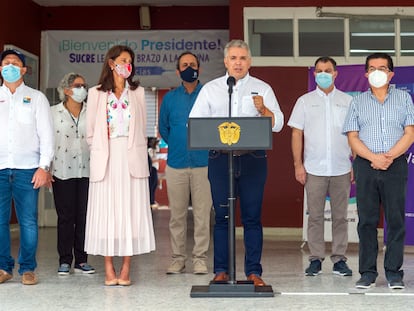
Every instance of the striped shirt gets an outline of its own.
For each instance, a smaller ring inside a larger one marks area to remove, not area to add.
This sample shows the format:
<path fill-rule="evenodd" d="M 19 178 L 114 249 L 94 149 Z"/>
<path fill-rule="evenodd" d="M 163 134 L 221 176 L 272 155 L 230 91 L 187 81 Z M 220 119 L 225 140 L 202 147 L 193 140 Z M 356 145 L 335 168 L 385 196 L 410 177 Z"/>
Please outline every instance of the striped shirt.
<path fill-rule="evenodd" d="M 414 108 L 412 99 L 409 93 L 405 91 L 389 87 L 388 93 L 383 103 L 379 102 L 370 90 L 355 96 L 352 101 L 343 128 L 343 133 L 354 131 L 359 132 L 359 138 L 370 151 L 374 153 L 386 153 L 401 139 L 404 134 L 404 127 L 414 125 Z"/>

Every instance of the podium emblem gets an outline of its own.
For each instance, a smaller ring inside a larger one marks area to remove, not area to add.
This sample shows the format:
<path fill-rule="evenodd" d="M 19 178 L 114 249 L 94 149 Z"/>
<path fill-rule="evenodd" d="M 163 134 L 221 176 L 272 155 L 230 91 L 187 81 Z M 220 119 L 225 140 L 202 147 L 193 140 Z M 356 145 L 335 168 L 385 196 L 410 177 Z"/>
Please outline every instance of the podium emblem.
<path fill-rule="evenodd" d="M 241 130 L 240 125 L 234 122 L 222 122 L 218 127 L 219 134 L 221 143 L 226 144 L 230 146 L 230 145 L 238 143 L 238 142 L 240 138 L 240 134 Z"/>

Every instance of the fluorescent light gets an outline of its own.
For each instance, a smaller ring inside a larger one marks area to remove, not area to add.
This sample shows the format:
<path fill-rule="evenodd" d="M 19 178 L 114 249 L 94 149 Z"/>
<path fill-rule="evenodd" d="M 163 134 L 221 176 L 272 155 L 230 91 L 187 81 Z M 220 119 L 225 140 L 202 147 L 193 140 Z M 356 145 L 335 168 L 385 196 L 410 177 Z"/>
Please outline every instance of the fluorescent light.
<path fill-rule="evenodd" d="M 394 37 L 395 35 L 395 33 L 364 33 L 360 32 L 362 33 L 351 33 L 351 36 L 356 37 Z"/>

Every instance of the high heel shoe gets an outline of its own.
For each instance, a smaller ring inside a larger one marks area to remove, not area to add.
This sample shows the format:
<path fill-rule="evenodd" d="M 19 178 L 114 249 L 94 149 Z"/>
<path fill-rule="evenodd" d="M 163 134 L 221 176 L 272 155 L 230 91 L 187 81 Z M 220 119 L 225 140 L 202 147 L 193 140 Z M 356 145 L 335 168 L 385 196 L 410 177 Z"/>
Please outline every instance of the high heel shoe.
<path fill-rule="evenodd" d="M 118 285 L 125 286 L 130 286 L 131 284 L 131 280 L 127 279 L 129 280 L 126 280 L 118 279 Z"/>
<path fill-rule="evenodd" d="M 105 286 L 114 286 L 119 284 L 119 280 L 118 279 L 114 279 L 112 280 L 105 280 Z"/>

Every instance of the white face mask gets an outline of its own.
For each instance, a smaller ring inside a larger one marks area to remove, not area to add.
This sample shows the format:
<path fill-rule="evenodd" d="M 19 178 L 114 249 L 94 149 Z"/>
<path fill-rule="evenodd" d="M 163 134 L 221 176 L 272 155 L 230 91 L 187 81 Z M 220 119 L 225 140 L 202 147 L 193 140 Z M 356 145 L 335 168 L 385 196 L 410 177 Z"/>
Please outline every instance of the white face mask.
<path fill-rule="evenodd" d="M 368 80 L 371 86 L 375 87 L 376 88 L 380 88 L 384 86 L 388 81 L 388 77 L 387 73 L 384 72 L 379 70 L 375 70 L 368 75 Z"/>
<path fill-rule="evenodd" d="M 80 87 L 78 88 L 72 88 L 72 90 L 73 94 L 69 96 L 73 99 L 73 100 L 79 103 L 82 103 L 85 99 L 87 96 L 87 91 L 84 87 Z"/>

